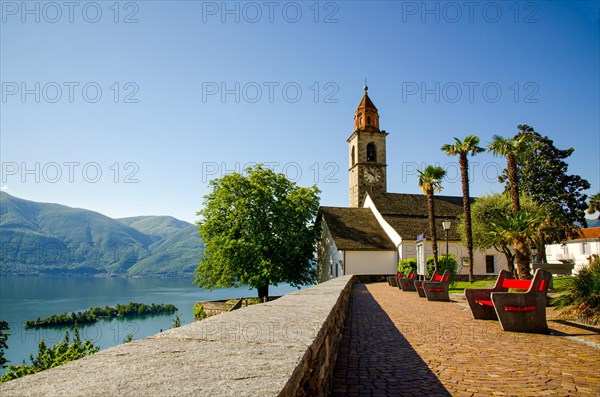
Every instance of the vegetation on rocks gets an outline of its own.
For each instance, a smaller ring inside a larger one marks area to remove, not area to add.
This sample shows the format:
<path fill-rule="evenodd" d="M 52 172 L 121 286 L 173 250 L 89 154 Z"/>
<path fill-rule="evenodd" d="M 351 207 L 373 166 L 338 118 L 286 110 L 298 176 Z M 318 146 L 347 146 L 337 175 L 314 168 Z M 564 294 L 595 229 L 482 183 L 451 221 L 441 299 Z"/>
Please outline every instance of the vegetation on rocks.
<path fill-rule="evenodd" d="M 87 311 L 58 314 L 50 316 L 46 318 L 26 321 L 26 327 L 38 327 L 61 326 L 77 324 L 84 324 L 95 323 L 100 318 L 128 317 L 132 317 L 144 315 L 170 314 L 179 310 L 172 304 L 148 304 L 130 302 L 126 304 L 118 304 L 114 307 L 107 306 L 103 308 L 101 307 L 93 307 Z"/>
<path fill-rule="evenodd" d="M 99 347 L 94 346 L 91 340 L 87 339 L 82 342 L 77 327 L 75 327 L 73 340 L 71 343 L 69 332 L 67 331 L 63 340 L 49 349 L 43 339 L 39 343 L 37 356 L 30 355 L 31 365 L 24 363 L 17 365 L 12 365 L 8 366 L 8 372 L 0 378 L 0 382 L 3 382 L 15 379 L 47 369 L 61 365 L 67 362 L 75 360 L 96 353 L 99 349 Z"/>

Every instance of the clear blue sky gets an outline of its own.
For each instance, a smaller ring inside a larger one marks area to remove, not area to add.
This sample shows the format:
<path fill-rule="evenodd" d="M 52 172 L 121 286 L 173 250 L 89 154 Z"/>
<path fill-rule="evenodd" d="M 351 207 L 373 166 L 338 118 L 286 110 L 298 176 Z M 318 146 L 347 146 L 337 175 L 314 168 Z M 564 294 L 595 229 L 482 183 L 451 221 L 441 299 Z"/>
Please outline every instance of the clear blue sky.
<path fill-rule="evenodd" d="M 365 76 L 368 80 L 369 94 L 379 110 L 381 127 L 387 130 L 388 191 L 420 194 L 415 168 L 437 162 L 449 170 L 443 194 L 461 195 L 456 158 L 444 156 L 439 147 L 457 137 L 476 133 L 485 145 L 494 134 L 510 136 L 522 122 L 551 137 L 559 148 L 575 147 L 568 171 L 589 180 L 594 194 L 600 187 L 600 70 L 599 3 L 571 1 L 477 2 L 470 8 L 462 2 L 227 2 L 173 1 L 95 2 L 58 3 L 1 1 L 0 45 L 2 190 L 22 198 L 91 209 L 113 217 L 144 215 L 168 215 L 194 222 L 211 179 L 252 162 L 269 163 L 303 185 L 317 184 L 322 191 L 322 205 L 348 206 L 347 138 L 352 131 L 354 112 L 361 98 Z M 502 190 L 495 177 L 505 162 L 484 153 L 472 159 L 472 195 Z"/>

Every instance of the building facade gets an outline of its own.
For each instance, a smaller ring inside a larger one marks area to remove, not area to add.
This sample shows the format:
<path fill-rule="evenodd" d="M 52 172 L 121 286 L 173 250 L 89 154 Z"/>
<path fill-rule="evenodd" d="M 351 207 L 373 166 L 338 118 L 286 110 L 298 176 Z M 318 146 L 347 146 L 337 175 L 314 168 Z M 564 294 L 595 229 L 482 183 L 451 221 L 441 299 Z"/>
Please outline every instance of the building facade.
<path fill-rule="evenodd" d="M 349 183 L 349 207 L 321 207 L 317 219 L 321 226 L 321 237 L 318 243 L 318 260 L 319 282 L 347 274 L 368 275 L 391 275 L 396 273 L 399 260 L 416 257 L 416 243 L 418 234 L 426 233 L 426 256 L 432 256 L 431 236 L 427 236 L 429 228 L 426 196 L 419 194 L 387 193 L 386 139 L 389 133 L 379 127 L 379 112 L 367 94 L 369 89 L 365 86 L 363 97 L 354 115 L 354 130 L 348 139 Z M 468 274 L 468 252 L 462 244 L 457 230 L 458 216 L 463 210 L 462 197 L 448 196 L 435 196 L 436 204 L 435 214 L 439 256 L 446 254 L 446 235 L 440 224 L 446 220 L 451 221 L 451 227 L 448 231 L 448 253 L 457 256 L 459 264 L 458 274 Z M 508 268 L 505 256 L 494 249 L 474 252 L 474 275 L 495 275 L 502 269 Z"/>
<path fill-rule="evenodd" d="M 580 234 L 578 238 L 570 239 L 558 244 L 550 244 L 546 246 L 546 258 L 548 263 L 574 263 L 573 275 L 575 274 L 582 268 L 588 265 L 591 255 L 600 255 L 600 226 L 593 228 L 589 228 L 581 229 Z"/>

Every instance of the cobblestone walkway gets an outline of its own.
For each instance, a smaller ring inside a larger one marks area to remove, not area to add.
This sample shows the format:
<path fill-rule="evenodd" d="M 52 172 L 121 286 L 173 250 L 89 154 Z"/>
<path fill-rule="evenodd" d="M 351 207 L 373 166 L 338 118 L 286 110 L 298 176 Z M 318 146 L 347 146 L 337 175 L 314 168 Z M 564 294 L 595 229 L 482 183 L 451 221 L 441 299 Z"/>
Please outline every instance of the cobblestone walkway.
<path fill-rule="evenodd" d="M 430 302 L 413 292 L 404 292 L 385 283 L 355 285 L 335 368 L 332 396 L 426 396 L 439 395 L 466 396 L 499 395 L 522 396 L 600 396 L 600 352 L 597 333 L 548 321 L 549 325 L 556 335 L 544 335 L 503 332 L 496 321 L 473 320 L 468 308 L 458 303 Z M 573 338 L 589 342 L 592 346 L 577 342 Z"/>

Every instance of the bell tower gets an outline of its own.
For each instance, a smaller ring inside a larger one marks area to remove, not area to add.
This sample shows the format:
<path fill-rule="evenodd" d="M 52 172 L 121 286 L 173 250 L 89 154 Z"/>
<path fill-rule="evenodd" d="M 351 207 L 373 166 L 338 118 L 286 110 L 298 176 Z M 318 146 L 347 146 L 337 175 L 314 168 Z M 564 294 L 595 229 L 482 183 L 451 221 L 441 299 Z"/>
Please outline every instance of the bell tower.
<path fill-rule="evenodd" d="M 354 131 L 347 140 L 349 147 L 349 187 L 350 207 L 362 207 L 366 192 L 383 193 L 387 192 L 386 173 L 386 140 L 387 132 L 379 129 L 379 112 L 367 94 L 368 88 L 365 84 L 364 95 L 355 113 L 354 120 Z"/>

